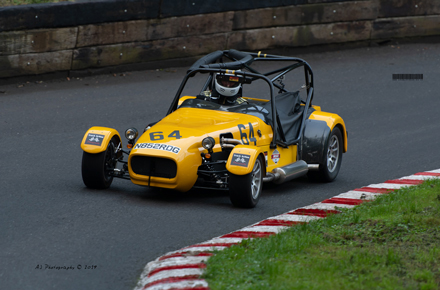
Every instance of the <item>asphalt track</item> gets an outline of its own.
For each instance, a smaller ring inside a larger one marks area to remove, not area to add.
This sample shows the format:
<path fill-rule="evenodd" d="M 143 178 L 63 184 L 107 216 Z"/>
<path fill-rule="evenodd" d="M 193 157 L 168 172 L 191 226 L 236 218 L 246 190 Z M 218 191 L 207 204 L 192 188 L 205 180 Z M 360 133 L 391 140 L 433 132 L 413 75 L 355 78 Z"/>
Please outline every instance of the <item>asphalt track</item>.
<path fill-rule="evenodd" d="M 111 74 L 77 79 L 23 83 L 0 86 L 0 145 L 2 149 L 0 172 L 0 278 L 2 289 L 133 289 L 146 263 L 166 253 L 222 235 L 257 222 L 268 217 L 324 200 L 342 192 L 374 183 L 440 167 L 440 93 L 440 45 L 436 43 L 415 43 L 390 46 L 367 47 L 318 53 L 300 53 L 295 56 L 306 59 L 315 71 L 315 104 L 321 105 L 323 110 L 337 113 L 345 119 L 349 133 L 349 151 L 344 155 L 341 171 L 335 182 L 328 184 L 311 183 L 305 178 L 277 186 L 266 186 L 257 208 L 249 210 L 233 208 L 226 193 L 221 192 L 193 191 L 184 194 L 140 187 L 123 180 L 115 180 L 111 188 L 105 191 L 89 190 L 82 183 L 80 169 L 82 151 L 79 145 L 85 131 L 93 125 L 112 127 L 122 132 L 131 125 L 141 129 L 147 124 L 163 117 L 185 72 L 185 68 L 136 72 L 124 76 Z M 423 74 L 423 81 L 392 81 L 392 73 Z"/>

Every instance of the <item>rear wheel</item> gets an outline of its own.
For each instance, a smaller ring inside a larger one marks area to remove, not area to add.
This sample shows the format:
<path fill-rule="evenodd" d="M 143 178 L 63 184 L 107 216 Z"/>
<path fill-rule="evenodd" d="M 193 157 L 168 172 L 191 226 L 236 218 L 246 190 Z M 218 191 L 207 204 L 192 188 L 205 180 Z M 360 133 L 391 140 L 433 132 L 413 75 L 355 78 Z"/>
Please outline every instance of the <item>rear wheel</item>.
<path fill-rule="evenodd" d="M 263 162 L 260 156 L 256 160 L 253 169 L 251 173 L 244 175 L 238 175 L 230 174 L 229 181 L 229 189 L 230 199 L 233 205 L 237 207 L 252 208 L 256 206 L 261 195 L 263 182 Z"/>
<path fill-rule="evenodd" d="M 82 165 L 82 176 L 84 184 L 89 188 L 102 189 L 108 188 L 111 184 L 113 180 L 113 176 L 111 174 L 116 166 L 116 165 L 115 140 L 112 139 L 107 147 L 106 151 L 100 153 L 94 154 L 83 152 Z"/>
<path fill-rule="evenodd" d="M 325 150 L 323 158 L 320 163 L 319 170 L 318 172 L 309 171 L 308 176 L 314 179 L 324 182 L 330 182 L 334 180 L 338 174 L 341 166 L 342 158 L 342 145 L 343 147 L 342 138 L 342 134 L 339 128 L 335 127 L 330 135 L 326 150 Z"/>

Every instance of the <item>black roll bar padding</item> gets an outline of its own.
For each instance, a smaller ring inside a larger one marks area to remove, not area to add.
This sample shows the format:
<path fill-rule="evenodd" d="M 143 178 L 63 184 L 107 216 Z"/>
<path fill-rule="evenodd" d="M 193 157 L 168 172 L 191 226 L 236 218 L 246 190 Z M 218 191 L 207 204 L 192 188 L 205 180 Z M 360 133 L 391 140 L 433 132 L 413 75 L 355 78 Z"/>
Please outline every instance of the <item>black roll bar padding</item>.
<path fill-rule="evenodd" d="M 236 60 L 239 60 L 244 58 L 249 55 L 251 55 L 248 53 L 239 51 L 234 49 L 231 49 L 227 51 L 227 53 L 228 57 L 232 58 Z"/>
<path fill-rule="evenodd" d="M 187 73 L 188 73 L 193 70 L 200 68 L 203 65 L 210 64 L 215 62 L 222 57 L 224 52 L 219 50 L 217 51 L 215 51 L 203 57 L 198 60 L 188 69 Z"/>
<path fill-rule="evenodd" d="M 233 62 L 223 63 L 218 63 L 201 65 L 200 67 L 203 68 L 211 68 L 228 69 L 237 70 L 243 68 L 244 66 L 249 64 L 253 62 L 253 57 L 250 55 L 248 55 L 243 58 L 239 60 Z"/>

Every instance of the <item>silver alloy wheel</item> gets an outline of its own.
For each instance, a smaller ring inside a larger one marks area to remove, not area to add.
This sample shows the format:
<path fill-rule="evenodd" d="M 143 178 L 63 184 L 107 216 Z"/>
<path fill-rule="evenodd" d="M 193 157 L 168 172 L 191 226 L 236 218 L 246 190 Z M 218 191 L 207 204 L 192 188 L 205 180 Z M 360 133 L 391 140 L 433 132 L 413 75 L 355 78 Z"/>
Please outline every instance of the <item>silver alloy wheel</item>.
<path fill-rule="evenodd" d="M 258 157 L 254 165 L 254 167 L 252 173 L 252 182 L 251 180 L 252 195 L 253 199 L 254 199 L 258 198 L 258 196 L 261 190 L 262 176 L 261 163 Z"/>
<path fill-rule="evenodd" d="M 338 163 L 339 155 L 339 149 L 340 151 L 339 145 L 339 141 L 336 135 L 333 135 L 330 140 L 329 143 L 327 154 L 327 167 L 329 172 L 333 172 L 336 168 Z"/>

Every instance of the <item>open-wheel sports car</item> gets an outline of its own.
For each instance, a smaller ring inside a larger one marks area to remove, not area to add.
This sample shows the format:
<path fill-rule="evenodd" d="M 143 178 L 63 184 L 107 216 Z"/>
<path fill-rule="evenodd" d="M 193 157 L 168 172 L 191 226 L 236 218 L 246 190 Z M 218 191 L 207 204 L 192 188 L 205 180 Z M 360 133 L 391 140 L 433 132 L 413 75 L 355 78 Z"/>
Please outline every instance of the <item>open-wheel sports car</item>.
<path fill-rule="evenodd" d="M 311 179 L 328 182 L 335 179 L 340 169 L 343 153 L 347 151 L 347 132 L 343 119 L 336 114 L 323 112 L 319 106 L 312 105 L 314 92 L 312 68 L 302 59 L 269 54 L 241 52 L 233 49 L 211 53 L 196 61 L 187 72 L 165 117 L 157 122 L 147 125 L 140 136 L 135 128 L 126 129 L 125 136 L 128 140 L 127 149 L 123 149 L 121 135 L 114 129 L 103 127 L 92 127 L 85 134 L 81 144 L 83 150 L 82 177 L 86 187 L 104 189 L 111 185 L 113 178 L 128 179 L 140 186 L 165 188 L 185 192 L 194 187 L 229 191 L 230 200 L 235 207 L 255 207 L 259 200 L 264 182 L 282 183 L 307 174 Z M 183 95 L 184 88 L 188 90 L 187 82 L 196 76 L 204 78 L 199 88 L 191 87 L 192 95 Z M 256 70 L 270 66 L 270 71 L 262 73 Z M 252 91 L 252 87 L 258 84 L 258 88 Z M 290 84 L 299 83 L 298 88 Z"/>

